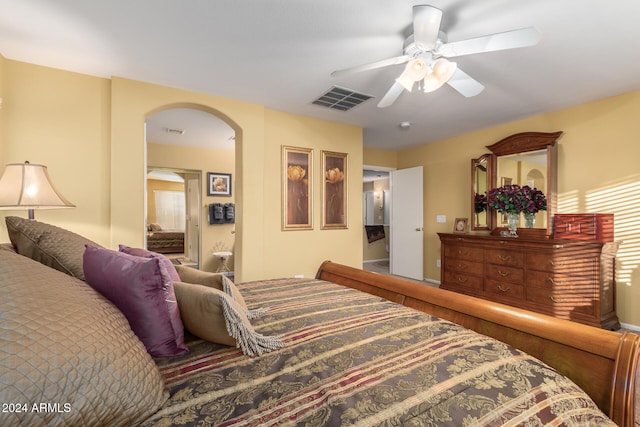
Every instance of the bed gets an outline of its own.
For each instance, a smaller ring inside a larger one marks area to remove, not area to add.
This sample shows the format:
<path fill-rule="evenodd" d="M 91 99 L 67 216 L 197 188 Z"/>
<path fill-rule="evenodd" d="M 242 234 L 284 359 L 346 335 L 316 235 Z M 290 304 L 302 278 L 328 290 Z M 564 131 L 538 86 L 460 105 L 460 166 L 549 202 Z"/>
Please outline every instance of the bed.
<path fill-rule="evenodd" d="M 0 245 L 0 400 L 0 425 L 7 426 L 107 425 L 112 426 L 355 425 L 368 426 L 565 425 L 634 426 L 634 400 L 640 339 L 637 334 L 612 332 L 330 262 L 322 263 L 315 278 L 287 278 L 240 283 L 237 294 L 196 284 L 198 275 L 223 283 L 229 282 L 221 275 L 174 265 L 159 254 L 125 254 L 120 251 L 145 250 L 120 246 L 118 251 L 101 248 L 85 238 L 58 227 L 16 217 L 5 218 L 12 244 Z M 251 356 L 245 354 L 247 347 L 215 344 L 189 335 L 198 325 L 215 326 L 224 339 L 243 326 L 267 345 Z M 195 298 L 196 304 L 206 300 L 223 307 L 239 305 L 243 299 L 246 321 L 208 311 L 197 323 L 186 322 L 199 310 L 183 310 L 185 289 L 215 294 L 215 298 Z M 153 357 L 144 335 L 134 332 L 141 323 L 154 327 L 152 339 L 170 337 L 158 344 L 176 349 L 169 357 Z M 103 290 L 96 277 L 119 289 L 121 296 L 111 301 L 92 286 Z M 184 320 L 184 327 L 176 327 L 171 312 Z M 175 267 L 176 279 L 165 279 L 170 267 Z M 131 317 L 129 304 L 143 307 Z M 155 309 L 157 322 L 144 321 Z M 106 259 L 119 259 L 117 266 Z"/>
<path fill-rule="evenodd" d="M 269 308 L 267 313 L 251 322 L 264 335 L 281 337 L 285 347 L 250 358 L 236 348 L 221 346 L 191 337 L 187 341 L 191 353 L 180 357 L 155 359 L 170 393 L 169 401 L 142 425 L 148 426 L 179 425 L 304 425 L 308 426 L 361 425 L 436 425 L 608 425 L 633 426 L 635 386 L 640 340 L 636 334 L 610 332 L 517 309 L 325 261 L 314 279 L 282 279 L 251 282 L 238 285 L 249 307 Z"/>
<path fill-rule="evenodd" d="M 185 233 L 181 231 L 176 232 L 174 231 L 167 231 L 162 230 L 158 231 L 152 231 L 147 233 L 147 248 L 151 251 L 163 254 L 184 253 L 184 239 Z"/>

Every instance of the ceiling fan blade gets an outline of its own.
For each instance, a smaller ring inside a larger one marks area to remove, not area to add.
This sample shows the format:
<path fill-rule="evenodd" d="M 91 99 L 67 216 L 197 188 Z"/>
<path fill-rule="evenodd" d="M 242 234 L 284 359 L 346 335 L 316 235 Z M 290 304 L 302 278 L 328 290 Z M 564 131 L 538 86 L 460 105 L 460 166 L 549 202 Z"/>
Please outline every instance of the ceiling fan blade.
<path fill-rule="evenodd" d="M 518 48 L 536 45 L 540 39 L 540 34 L 533 26 L 521 29 L 494 34 L 445 44 L 439 49 L 437 53 L 445 57 L 455 57 L 472 54 Z"/>
<path fill-rule="evenodd" d="M 423 50 L 430 51 L 435 48 L 439 33 L 442 16 L 442 11 L 432 6 L 426 5 L 417 5 L 413 7 L 413 29 L 414 41 L 417 47 Z"/>
<path fill-rule="evenodd" d="M 466 97 L 472 97 L 477 95 L 484 90 L 484 86 L 464 72 L 459 68 L 457 68 L 454 74 L 447 82 L 449 85 L 461 94 Z"/>
<path fill-rule="evenodd" d="M 389 90 L 385 95 L 380 101 L 377 106 L 380 108 L 384 108 L 392 105 L 404 90 L 403 86 L 398 83 L 399 82 L 394 82 L 394 83 Z"/>
<path fill-rule="evenodd" d="M 401 64 L 406 62 L 411 58 L 406 55 L 396 57 L 357 66 L 344 69 L 340 70 L 333 71 L 331 74 L 332 77 L 339 77 L 356 73 L 370 70 L 384 67 L 392 65 Z"/>

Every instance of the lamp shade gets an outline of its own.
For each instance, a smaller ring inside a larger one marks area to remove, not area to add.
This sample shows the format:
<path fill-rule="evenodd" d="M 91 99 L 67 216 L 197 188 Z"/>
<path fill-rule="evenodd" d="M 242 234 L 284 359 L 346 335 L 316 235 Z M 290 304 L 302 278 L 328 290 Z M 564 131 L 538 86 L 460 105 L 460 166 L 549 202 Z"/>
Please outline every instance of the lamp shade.
<path fill-rule="evenodd" d="M 427 66 L 424 60 L 419 58 L 411 60 L 407 64 L 403 73 L 395 80 L 400 84 L 408 91 L 411 92 L 414 83 L 424 78 L 427 72 Z"/>
<path fill-rule="evenodd" d="M 33 219 L 33 209 L 46 209 L 65 208 L 76 207 L 61 195 L 50 180 L 46 166 L 24 162 L 26 163 L 10 164 L 7 165 L 0 180 L 0 209 L 6 210 L 11 209 L 29 209 L 29 217 Z"/>
<path fill-rule="evenodd" d="M 433 92 L 439 88 L 451 78 L 457 69 L 457 65 L 455 62 L 451 62 L 441 57 L 432 64 L 432 71 L 424 78 L 424 92 Z"/>

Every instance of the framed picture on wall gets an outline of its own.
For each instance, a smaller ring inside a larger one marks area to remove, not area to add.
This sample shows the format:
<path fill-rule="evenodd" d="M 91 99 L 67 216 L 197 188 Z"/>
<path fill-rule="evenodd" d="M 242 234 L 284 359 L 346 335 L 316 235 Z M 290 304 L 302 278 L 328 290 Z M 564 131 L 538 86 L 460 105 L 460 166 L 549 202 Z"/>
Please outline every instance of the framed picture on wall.
<path fill-rule="evenodd" d="M 287 146 L 282 146 L 282 230 L 308 230 L 313 228 L 312 215 L 312 149 Z"/>
<path fill-rule="evenodd" d="M 347 229 L 347 154 L 327 151 L 322 151 L 322 172 L 323 176 L 322 195 L 322 229 Z"/>
<path fill-rule="evenodd" d="M 207 172 L 207 196 L 232 196 L 232 175 L 225 173 L 217 173 Z"/>

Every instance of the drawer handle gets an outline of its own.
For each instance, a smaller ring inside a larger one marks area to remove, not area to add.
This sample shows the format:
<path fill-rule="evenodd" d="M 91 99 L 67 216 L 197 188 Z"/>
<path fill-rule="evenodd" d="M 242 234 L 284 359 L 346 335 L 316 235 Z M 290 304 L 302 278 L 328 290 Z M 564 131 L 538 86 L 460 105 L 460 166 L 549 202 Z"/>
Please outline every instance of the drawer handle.
<path fill-rule="evenodd" d="M 552 259 L 547 262 L 552 266 L 563 266 L 567 264 L 564 261 L 556 262 Z"/>
<path fill-rule="evenodd" d="M 468 255 L 468 250 L 464 249 L 466 250 L 459 249 L 458 252 L 459 255 Z"/>
<path fill-rule="evenodd" d="M 467 282 L 468 278 L 459 276 L 456 276 L 456 278 L 459 283 L 463 283 Z"/>
<path fill-rule="evenodd" d="M 555 281 L 553 277 L 548 277 L 547 280 L 550 284 L 555 285 L 559 285 L 563 283 L 562 281 Z"/>
<path fill-rule="evenodd" d="M 551 301 L 555 303 L 561 303 L 566 302 L 566 299 L 564 298 L 556 298 L 552 295 L 550 295 L 548 296 Z"/>
<path fill-rule="evenodd" d="M 505 288 L 501 285 L 497 285 L 497 289 L 501 291 L 502 292 L 508 292 L 510 289 L 510 287 Z"/>
<path fill-rule="evenodd" d="M 509 255 L 505 256 L 499 255 L 497 256 L 499 260 L 504 261 L 508 261 L 512 259 L 513 258 Z"/>
<path fill-rule="evenodd" d="M 466 270 L 468 267 L 469 266 L 465 264 L 461 264 L 461 263 L 457 265 L 457 268 L 460 270 Z"/>
<path fill-rule="evenodd" d="M 497 272 L 500 276 L 504 277 L 509 276 L 511 272 L 509 271 L 503 272 L 499 269 L 498 268 Z"/>

